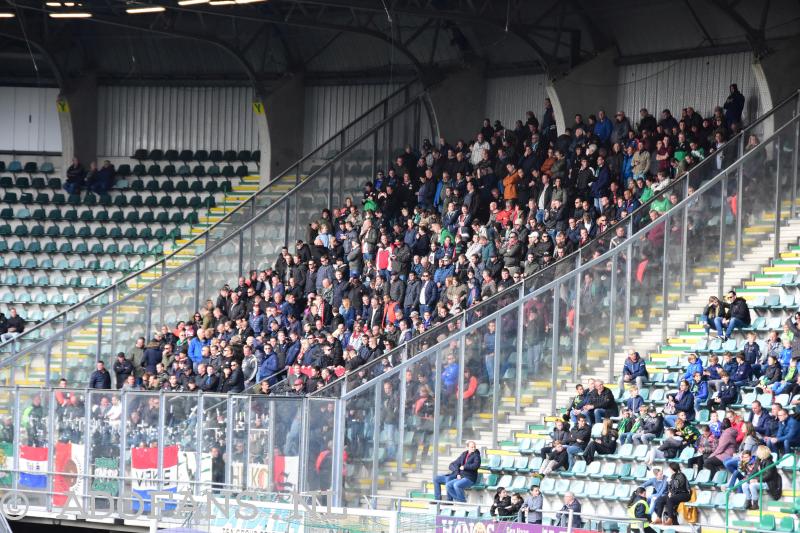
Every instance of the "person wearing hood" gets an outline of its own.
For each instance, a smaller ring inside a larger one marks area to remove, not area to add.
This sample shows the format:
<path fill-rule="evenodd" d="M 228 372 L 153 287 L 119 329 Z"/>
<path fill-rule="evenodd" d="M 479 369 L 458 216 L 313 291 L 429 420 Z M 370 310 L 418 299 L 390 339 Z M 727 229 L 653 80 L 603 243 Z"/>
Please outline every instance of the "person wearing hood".
<path fill-rule="evenodd" d="M 730 84 L 730 94 L 723 106 L 725 117 L 726 125 L 729 129 L 734 124 L 742 123 L 742 115 L 745 103 L 745 98 L 743 94 L 739 92 L 737 84 Z"/>

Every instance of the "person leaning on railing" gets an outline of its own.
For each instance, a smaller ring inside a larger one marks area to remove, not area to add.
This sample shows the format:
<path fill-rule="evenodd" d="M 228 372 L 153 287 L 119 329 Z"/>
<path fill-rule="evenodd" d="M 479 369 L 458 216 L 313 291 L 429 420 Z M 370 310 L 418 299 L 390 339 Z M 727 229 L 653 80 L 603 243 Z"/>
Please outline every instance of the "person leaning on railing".
<path fill-rule="evenodd" d="M 782 479 L 780 474 L 775 466 L 770 449 L 766 446 L 759 446 L 756 452 L 756 460 L 751 470 L 750 475 L 756 474 L 752 479 L 742 485 L 742 490 L 745 495 L 747 502 L 747 509 L 754 510 L 758 510 L 759 495 L 761 490 L 766 487 L 767 491 L 774 500 L 780 500 L 782 493 Z"/>

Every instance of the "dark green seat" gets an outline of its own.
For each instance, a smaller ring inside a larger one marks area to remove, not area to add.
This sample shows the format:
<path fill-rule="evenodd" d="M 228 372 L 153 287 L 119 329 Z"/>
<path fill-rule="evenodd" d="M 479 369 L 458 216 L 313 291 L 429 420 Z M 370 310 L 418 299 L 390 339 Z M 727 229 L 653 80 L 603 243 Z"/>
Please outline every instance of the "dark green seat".
<path fill-rule="evenodd" d="M 116 239 L 119 239 L 123 237 L 123 233 L 120 227 L 118 226 L 113 226 L 109 231 L 109 237 Z M 107 252 L 110 253 L 112 252 Z"/>
<path fill-rule="evenodd" d="M 182 180 L 177 182 L 176 187 L 176 191 L 183 194 L 189 191 L 189 185 L 187 181 L 186 180 Z"/>
<path fill-rule="evenodd" d="M 191 173 L 190 167 L 188 165 L 184 164 L 185 165 L 181 165 L 178 169 L 177 174 L 182 177 L 186 177 L 190 175 Z"/>
<path fill-rule="evenodd" d="M 251 161 L 255 163 L 260 167 L 261 158 L 261 154 L 260 150 L 256 150 L 252 152 L 252 154 Z"/>
<path fill-rule="evenodd" d="M 209 155 L 208 151 L 204 150 L 197 150 L 194 154 L 193 159 L 201 163 L 206 161 L 209 159 Z"/>
<path fill-rule="evenodd" d="M 78 221 L 78 214 L 76 209 L 68 209 L 64 214 L 64 220 L 71 221 L 69 222 L 74 222 Z"/>
<path fill-rule="evenodd" d="M 205 190 L 205 191 L 209 193 L 210 194 L 214 194 L 218 191 L 219 187 L 217 181 L 215 180 L 210 180 L 206 183 Z"/>
<path fill-rule="evenodd" d="M 185 163 L 189 161 L 193 160 L 194 155 L 192 151 L 190 150 L 182 150 L 179 155 L 178 158 L 179 160 L 184 162 Z"/>
<path fill-rule="evenodd" d="M 35 202 L 36 203 L 43 205 L 49 204 L 50 202 L 50 198 L 48 194 L 47 193 L 39 192 L 36 197 Z"/>
<path fill-rule="evenodd" d="M 130 187 L 133 191 L 140 192 L 144 190 L 144 181 L 140 179 L 135 179 L 130 183 Z"/>
<path fill-rule="evenodd" d="M 48 186 L 44 177 L 38 176 L 40 177 L 34 177 L 31 181 L 31 186 L 36 189 L 44 189 Z"/>
<path fill-rule="evenodd" d="M 130 211 L 132 212 L 128 212 L 126 216 L 125 221 L 129 223 L 135 224 L 140 222 L 140 216 L 138 211 Z"/>
<path fill-rule="evenodd" d="M 53 164 L 50 162 L 44 162 L 41 167 L 40 166 L 39 172 L 46 174 L 52 174 L 55 170 Z"/>
<path fill-rule="evenodd" d="M 226 165 L 226 166 L 222 168 L 222 176 L 227 178 L 231 178 L 236 176 L 236 172 L 233 166 L 229 165 Z"/>
<path fill-rule="evenodd" d="M 152 164 L 148 169 L 147 174 L 151 176 L 156 177 L 161 176 L 163 173 L 161 168 L 160 165 L 156 164 Z"/>
<path fill-rule="evenodd" d="M 89 250 L 87 245 L 85 242 L 81 241 L 76 244 L 74 250 L 75 248 L 75 253 L 81 254 L 85 254 L 89 253 Z"/>
<path fill-rule="evenodd" d="M 152 229 L 149 227 L 144 227 L 146 228 L 142 228 L 139 232 L 139 238 L 146 239 L 152 239 Z"/>
<path fill-rule="evenodd" d="M 169 222 L 169 212 L 164 210 L 160 211 L 156 217 L 154 221 L 160 224 L 168 224 Z"/>
<path fill-rule="evenodd" d="M 23 189 L 28 188 L 30 187 L 30 183 L 28 177 L 22 176 L 20 176 L 16 178 L 16 187 L 19 188 Z"/>
<path fill-rule="evenodd" d="M 38 170 L 38 164 L 35 162 L 27 162 L 24 167 L 23 171 L 29 174 L 33 174 L 37 172 Z"/>
<path fill-rule="evenodd" d="M 38 224 L 30 228 L 30 236 L 33 237 L 44 237 L 45 233 L 44 227 L 40 224 Z"/>
<path fill-rule="evenodd" d="M 226 179 L 220 183 L 219 190 L 226 193 L 231 193 L 232 191 L 232 185 L 231 181 Z"/>
<path fill-rule="evenodd" d="M 188 202 L 185 196 L 180 195 L 175 198 L 173 206 L 175 207 L 183 209 L 188 207 Z M 188 186 L 187 189 L 188 191 Z"/>
<path fill-rule="evenodd" d="M 208 170 L 208 176 L 215 178 L 221 176 L 221 171 L 218 165 L 212 165 Z"/>
<path fill-rule="evenodd" d="M 54 193 L 51 199 L 51 204 L 58 205 L 66 205 L 66 200 L 63 194 L 59 193 Z"/>
<path fill-rule="evenodd" d="M 80 220 L 83 222 L 92 222 L 94 219 L 94 214 L 92 210 L 85 210 L 81 212 L 80 216 Z"/>
<path fill-rule="evenodd" d="M 202 205 L 203 199 L 199 196 L 192 196 L 189 200 L 189 207 L 194 210 L 199 209 Z"/>
<path fill-rule="evenodd" d="M 60 230 L 58 225 L 49 225 L 46 231 L 46 236 L 53 238 L 56 238 L 60 236 Z"/>
<path fill-rule="evenodd" d="M 135 227 L 130 227 L 132 228 L 127 228 L 124 233 L 124 237 L 128 239 L 136 239 L 138 236 L 137 231 Z"/>
<path fill-rule="evenodd" d="M 159 149 L 152 149 L 148 155 L 148 159 L 154 161 L 160 161 L 164 159 L 164 157 L 163 150 Z"/>
<path fill-rule="evenodd" d="M 33 211 L 31 218 L 35 220 L 46 220 L 47 216 L 44 208 L 38 208 Z"/>
<path fill-rule="evenodd" d="M 243 178 L 249 174 L 249 170 L 247 166 L 245 165 L 241 165 L 237 167 L 236 172 L 236 176 L 242 178 Z"/>
<path fill-rule="evenodd" d="M 124 221 L 124 211 L 120 210 L 116 210 L 118 211 L 114 211 L 111 215 L 111 221 L 116 223 L 120 223 Z"/>
<path fill-rule="evenodd" d="M 151 224 L 155 222 L 155 217 L 153 212 L 151 211 L 146 211 L 142 213 L 141 217 L 140 222 L 146 224 Z"/>
<path fill-rule="evenodd" d="M 252 155 L 250 151 L 248 150 L 241 150 L 237 155 L 237 160 L 238 160 L 244 163 L 250 162 L 252 159 Z"/>
<path fill-rule="evenodd" d="M 170 178 L 171 178 L 176 176 L 176 172 L 175 165 L 171 164 L 164 166 L 163 172 L 164 176 Z"/>
<path fill-rule="evenodd" d="M 165 181 L 161 183 L 161 188 L 162 192 L 171 193 L 175 191 L 175 187 L 174 183 L 171 179 Z"/>
<path fill-rule="evenodd" d="M 154 238 L 157 239 L 161 241 L 165 240 L 167 237 L 167 232 L 165 228 L 161 227 L 157 228 L 153 235 Z"/>
<path fill-rule="evenodd" d="M 59 177 L 53 177 L 48 179 L 48 188 L 55 190 L 58 190 L 62 188 L 62 183 Z"/>
<path fill-rule="evenodd" d="M 179 159 L 179 155 L 177 151 L 177 150 L 172 149 L 168 149 L 164 154 L 164 159 L 165 159 L 170 162 L 175 161 Z"/>
<path fill-rule="evenodd" d="M 61 210 L 58 208 L 54 208 L 49 211 L 47 218 L 50 220 L 57 221 L 62 220 L 63 216 Z"/>
<path fill-rule="evenodd" d="M 219 150 L 213 150 L 209 152 L 209 160 L 215 163 L 219 162 L 223 160 L 223 153 Z"/>
<path fill-rule="evenodd" d="M 62 228 L 61 233 L 62 237 L 68 238 L 72 238 L 76 237 L 76 231 L 73 225 L 67 225 Z"/>
<path fill-rule="evenodd" d="M 126 178 L 130 176 L 131 174 L 131 168 L 129 164 L 121 164 L 117 169 L 117 174 L 119 177 Z"/>
<path fill-rule="evenodd" d="M 6 203 L 10 204 L 14 204 L 18 203 L 18 198 L 16 193 L 14 192 L 6 192 L 3 197 L 3 202 Z"/>
<path fill-rule="evenodd" d="M 207 175 L 206 168 L 202 165 L 196 165 L 193 170 L 192 173 L 195 177 L 201 178 Z"/>
<path fill-rule="evenodd" d="M 19 201 L 23 204 L 27 205 L 33 203 L 33 197 L 32 193 L 21 193 Z"/>
<path fill-rule="evenodd" d="M 75 206 L 81 205 L 81 198 L 80 194 L 69 194 L 67 201 L 68 204 Z"/>
<path fill-rule="evenodd" d="M 104 193 L 100 195 L 98 203 L 100 205 L 105 207 L 109 207 L 113 205 L 113 201 L 112 197 L 108 194 Z"/>
<path fill-rule="evenodd" d="M 142 207 L 143 205 L 143 201 L 141 196 L 137 194 L 136 193 L 129 201 L 129 205 L 132 207 Z"/>
<path fill-rule="evenodd" d="M 1 218 L 5 220 L 10 220 L 14 218 L 14 212 L 13 208 L 4 208 L 0 213 L 0 218 Z"/>
<path fill-rule="evenodd" d="M 144 202 L 144 206 L 149 208 L 153 208 L 157 207 L 158 203 L 158 197 L 154 196 L 155 195 L 151 195 L 146 198 Z"/>
<path fill-rule="evenodd" d="M 166 196 L 161 197 L 159 201 L 158 206 L 164 208 L 171 208 L 173 205 L 172 197 L 168 195 L 164 195 Z"/>
<path fill-rule="evenodd" d="M 200 180 L 196 180 L 191 183 L 191 184 L 189 188 L 190 191 L 194 193 L 201 193 L 203 190 L 203 185 L 201 181 Z"/>
<path fill-rule="evenodd" d="M 93 206 L 97 205 L 97 198 L 95 194 L 91 192 L 87 192 L 83 200 L 83 205 L 89 206 Z"/>
<path fill-rule="evenodd" d="M 170 219 L 170 222 L 177 225 L 184 223 L 184 220 L 183 213 L 179 211 L 174 213 L 173 213 Z"/>
<path fill-rule="evenodd" d="M 199 223 L 198 215 L 197 212 L 190 212 L 185 218 L 185 223 L 195 225 Z"/>
<path fill-rule="evenodd" d="M 94 230 L 93 235 L 96 238 L 104 238 L 108 236 L 107 230 L 105 226 L 99 226 Z"/>
<path fill-rule="evenodd" d="M 97 212 L 96 212 L 94 217 L 95 221 L 100 222 L 108 222 L 109 220 L 108 210 L 101 210 Z"/>
<path fill-rule="evenodd" d="M 126 195 L 124 194 L 119 194 L 115 196 L 114 200 L 113 205 L 117 207 L 126 207 L 128 204 L 128 200 Z"/>
<path fill-rule="evenodd" d="M 132 157 L 132 158 L 140 161 L 145 160 L 148 158 L 148 153 L 146 149 L 137 149 Z"/>
<path fill-rule="evenodd" d="M 6 189 L 10 188 L 14 186 L 14 182 L 11 176 L 4 176 L 0 177 L 0 188 Z"/>
<path fill-rule="evenodd" d="M 73 252 L 73 248 L 71 243 L 69 242 L 65 242 L 64 244 L 63 242 L 59 248 L 59 252 L 66 254 L 72 253 Z"/>
<path fill-rule="evenodd" d="M 90 227 L 85 225 L 79 228 L 78 233 L 78 237 L 83 238 L 88 238 L 92 236 L 92 232 Z"/>
<path fill-rule="evenodd" d="M 133 169 L 132 174 L 138 177 L 141 177 L 147 174 L 146 169 L 144 165 L 140 163 L 140 164 L 135 165 Z"/>
<path fill-rule="evenodd" d="M 95 243 L 90 249 L 90 253 L 95 254 L 100 254 L 104 253 L 104 251 L 102 243 Z"/>
<path fill-rule="evenodd" d="M 146 190 L 152 193 L 157 192 L 160 190 L 160 185 L 157 179 L 152 179 L 147 182 L 147 184 L 145 188 Z"/>
<path fill-rule="evenodd" d="M 44 245 L 43 250 L 45 253 L 52 254 L 57 252 L 57 248 L 56 243 L 52 241 L 49 241 Z"/>
<path fill-rule="evenodd" d="M 237 159 L 237 155 L 236 151 L 232 150 L 226 150 L 223 155 L 223 159 L 228 162 L 232 162 L 236 160 Z"/>

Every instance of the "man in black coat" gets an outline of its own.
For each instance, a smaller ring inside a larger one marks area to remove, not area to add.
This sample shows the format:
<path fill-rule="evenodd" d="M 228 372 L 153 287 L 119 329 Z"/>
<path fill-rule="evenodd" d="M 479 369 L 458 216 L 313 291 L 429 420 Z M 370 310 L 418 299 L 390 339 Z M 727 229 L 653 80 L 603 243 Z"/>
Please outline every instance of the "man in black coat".
<path fill-rule="evenodd" d="M 478 473 L 481 463 L 481 458 L 480 453 L 474 441 L 468 441 L 466 450 L 460 454 L 458 458 L 449 465 L 449 473 L 445 475 L 438 475 L 434 477 L 434 488 L 435 500 L 441 500 L 441 485 L 445 484 L 449 500 L 466 503 L 466 498 L 464 490 L 470 487 L 476 482 Z"/>
<path fill-rule="evenodd" d="M 569 462 L 569 468 L 571 469 L 575 461 L 575 454 L 582 452 L 586 447 L 591 439 L 591 428 L 587 421 L 586 415 L 578 415 L 577 419 L 578 423 L 570 432 L 567 442 L 567 450 Z"/>
<path fill-rule="evenodd" d="M 613 393 L 604 384 L 602 380 L 596 380 L 594 389 L 589 392 L 588 404 L 584 407 L 591 412 L 586 416 L 593 417 L 594 423 L 601 423 L 605 417 L 614 417 L 618 416 L 618 408 Z"/>
<path fill-rule="evenodd" d="M 134 368 L 131 362 L 125 358 L 125 354 L 123 352 L 119 352 L 116 360 L 113 365 L 113 370 L 116 377 L 116 388 L 120 389 L 129 375 L 133 374 Z"/>
<path fill-rule="evenodd" d="M 106 369 L 103 361 L 98 361 L 96 364 L 96 370 L 90 375 L 89 388 L 94 389 L 111 389 L 111 377 L 109 373 Z"/>

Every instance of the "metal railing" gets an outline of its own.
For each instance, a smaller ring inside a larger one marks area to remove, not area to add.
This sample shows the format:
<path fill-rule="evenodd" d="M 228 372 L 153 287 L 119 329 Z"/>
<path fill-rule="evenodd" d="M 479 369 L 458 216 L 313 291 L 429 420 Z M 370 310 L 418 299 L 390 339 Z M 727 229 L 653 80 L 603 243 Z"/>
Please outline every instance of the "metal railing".
<path fill-rule="evenodd" d="M 244 223 L 244 218 L 234 234 L 221 227 L 208 233 L 209 243 L 203 254 L 170 271 L 156 280 L 33 344 L 0 361 L 0 383 L 15 384 L 14 373 L 25 370 L 23 363 L 43 369 L 48 383 L 65 374 L 72 383 L 84 383 L 94 363 L 100 357 L 128 351 L 136 337 L 166 323 L 173 323 L 200 308 L 203 301 L 225 284 L 255 268 L 271 265 L 282 246 L 306 236 L 305 225 L 325 206 L 344 205 L 346 197 L 356 198 L 377 165 L 387 162 L 411 139 L 418 143 L 436 133 L 426 94 L 422 94 L 399 107 L 383 121 L 365 131 L 346 147 L 290 190 L 261 209 L 257 200 L 253 200 L 249 213 L 257 206 L 259 214 Z"/>
<path fill-rule="evenodd" d="M 663 189 L 656 193 L 623 221 L 606 229 L 587 244 L 566 257 L 558 259 L 552 264 L 519 282 L 436 326 L 386 354 L 389 359 L 395 361 L 404 361 L 427 346 L 441 341 L 448 336 L 467 327 L 476 318 L 496 311 L 511 301 L 521 297 L 557 276 L 580 266 L 608 249 L 619 228 L 623 228 L 623 242 L 649 222 L 648 214 L 654 207 L 669 201 L 670 196 L 675 194 L 680 198 L 685 198 L 690 186 L 694 189 L 718 174 L 714 158 L 708 157 Z M 751 134 L 759 137 L 773 133 L 776 122 L 783 125 L 796 113 L 800 96 L 795 92 L 724 144 L 716 154 L 724 154 L 725 166 L 731 160 L 736 161 L 745 153 L 747 140 Z M 370 376 L 381 373 L 381 358 L 345 375 L 313 394 L 323 396 L 341 396 L 355 383 L 360 383 L 364 374 Z M 736 259 L 741 259 L 743 252 L 740 216 L 737 220 L 736 247 Z M 617 347 L 630 342 L 631 333 L 626 323 L 624 333 Z M 795 216 L 797 208 L 794 201 L 796 194 L 793 188 L 790 216 Z M 662 323 L 662 336 L 667 337 L 668 323 L 665 319 Z M 685 279 L 686 257 L 681 257 L 681 272 Z M 724 291 L 724 277 L 719 278 L 719 297 Z M 682 283 L 680 297 L 685 298 L 687 286 Z M 780 218 L 775 219 L 775 231 L 779 232 Z M 520 406 L 520 399 L 516 397 L 516 408 Z M 613 377 L 609 369 L 608 380 Z M 575 377 L 579 369 L 575 366 Z M 577 359 L 577 353 L 572 354 Z"/>
<path fill-rule="evenodd" d="M 412 100 L 419 89 L 418 82 L 412 82 L 397 90 L 362 114 L 318 147 L 306 154 L 299 160 L 230 211 L 224 211 L 224 216 L 201 233 L 194 236 L 178 248 L 151 264 L 116 281 L 113 285 L 93 294 L 87 298 L 52 317 L 29 328 L 14 340 L 0 343 L 0 352 L 15 354 L 18 346 L 35 342 L 59 331 L 78 321 L 86 315 L 88 306 L 103 306 L 117 301 L 153 281 L 153 276 L 162 277 L 180 267 L 174 263 L 187 253 L 197 256 L 212 248 L 214 244 L 235 232 L 240 226 L 257 215 L 271 203 L 272 188 L 286 177 L 294 176 L 296 186 L 305 177 L 310 177 L 369 130 L 386 119 L 398 109 Z M 390 157 L 382 157 L 381 160 L 389 161 Z M 391 154 L 378 154 L 382 156 Z"/>
<path fill-rule="evenodd" d="M 357 469 L 359 478 L 372 480 L 368 487 L 346 479 L 335 491 L 340 505 L 380 492 L 379 480 L 401 479 L 414 472 L 435 472 L 446 467 L 439 457 L 453 446 L 461 446 L 465 439 L 483 434 L 491 447 L 500 442 L 499 426 L 526 406 L 537 406 L 541 412 L 556 413 L 557 395 L 582 372 L 614 376 L 616 349 L 642 329 L 675 319 L 674 328 L 685 319 L 671 318 L 669 310 L 686 296 L 708 285 L 716 293 L 725 289 L 726 270 L 737 268 L 737 255 L 768 243 L 769 253 L 779 248 L 781 227 L 794 214 L 797 195 L 798 116 L 794 114 L 769 137 L 728 163 L 725 169 L 690 193 L 690 180 L 678 181 L 679 201 L 655 220 L 634 221 L 629 239 L 549 280 L 511 292 L 511 296 L 467 317 L 440 339 L 430 339 L 417 350 L 410 347 L 405 362 L 380 370 L 359 369 L 358 379 L 343 380 L 330 396 L 337 399 L 334 456 L 343 454 L 347 441 L 348 473 Z M 334 480 L 343 479 L 343 464 L 334 463 Z"/>

